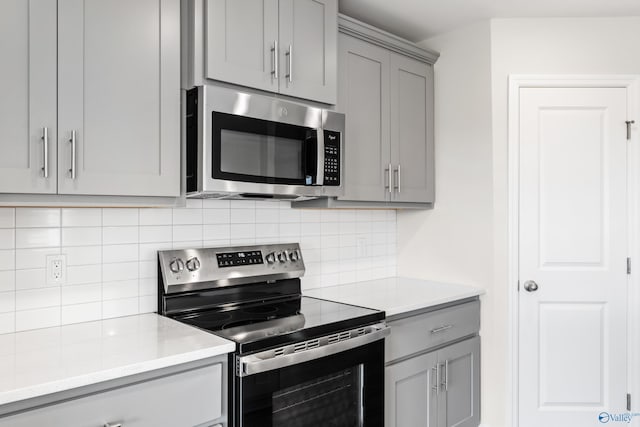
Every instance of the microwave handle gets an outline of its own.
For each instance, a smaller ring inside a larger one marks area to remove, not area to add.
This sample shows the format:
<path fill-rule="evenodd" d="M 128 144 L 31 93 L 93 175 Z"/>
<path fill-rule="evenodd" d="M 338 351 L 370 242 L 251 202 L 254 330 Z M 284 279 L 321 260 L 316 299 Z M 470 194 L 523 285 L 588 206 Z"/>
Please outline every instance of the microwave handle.
<path fill-rule="evenodd" d="M 324 185 L 325 154 L 325 145 L 324 132 L 321 128 L 317 130 L 317 157 L 316 180 L 316 185 Z"/>

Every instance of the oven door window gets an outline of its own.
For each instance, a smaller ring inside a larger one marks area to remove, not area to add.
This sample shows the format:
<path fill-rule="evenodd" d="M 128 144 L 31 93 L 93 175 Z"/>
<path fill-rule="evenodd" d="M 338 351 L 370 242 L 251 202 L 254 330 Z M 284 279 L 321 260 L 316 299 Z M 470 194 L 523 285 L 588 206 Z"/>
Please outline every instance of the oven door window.
<path fill-rule="evenodd" d="M 363 364 L 358 366 L 331 373 L 275 392 L 272 396 L 272 417 L 273 427 L 326 426 L 363 426 L 362 398 L 363 392 Z"/>
<path fill-rule="evenodd" d="M 308 185 L 315 184 L 317 165 L 317 133 L 314 129 L 218 112 L 212 112 L 213 163 L 212 178 L 226 180 L 275 184 Z"/>
<path fill-rule="evenodd" d="M 241 402 L 236 408 L 237 426 L 244 427 L 382 427 L 384 422 L 384 342 L 383 340 L 340 353 L 262 373 L 240 378 L 236 376 L 236 402 Z"/>

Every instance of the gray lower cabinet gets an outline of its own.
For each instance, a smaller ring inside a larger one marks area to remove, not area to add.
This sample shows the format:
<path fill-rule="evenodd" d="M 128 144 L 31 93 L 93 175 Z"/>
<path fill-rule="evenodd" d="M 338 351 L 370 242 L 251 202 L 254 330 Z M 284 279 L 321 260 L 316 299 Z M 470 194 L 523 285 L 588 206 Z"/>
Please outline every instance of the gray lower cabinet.
<path fill-rule="evenodd" d="M 0 165 L 0 193 L 78 195 L 179 197 L 180 193 L 180 0 L 59 0 L 8 0 L 0 3 L 0 53 L 3 59 L 3 78 L 0 85 L 3 95 L 0 99 L 0 148 L 4 153 Z"/>
<path fill-rule="evenodd" d="M 204 425 L 211 426 L 217 423 L 221 427 L 225 422 L 226 412 L 223 406 L 223 364 L 219 363 L 213 365 L 163 377 L 94 394 L 31 410 L 0 419 L 0 424 L 4 427 L 59 426 L 72 427 L 107 426 L 140 427 L 170 426 L 175 427 L 190 427 Z"/>
<path fill-rule="evenodd" d="M 445 347 L 437 352 L 437 357 L 441 373 L 441 383 L 438 392 L 438 426 L 447 427 L 475 427 L 479 425 L 480 401 L 479 397 L 480 389 L 480 338 L 476 337 L 465 341 Z"/>
<path fill-rule="evenodd" d="M 479 302 L 478 300 L 389 321 L 391 333 L 386 343 L 385 354 L 386 363 L 385 374 L 385 427 L 477 427 L 480 422 L 480 338 L 477 334 L 479 329 Z"/>
<path fill-rule="evenodd" d="M 183 40 L 184 68 L 183 85 L 185 89 L 218 81 L 310 100 L 328 104 L 335 104 L 337 95 L 337 26 L 338 0 L 183 0 Z"/>
<path fill-rule="evenodd" d="M 437 423 L 437 381 L 432 369 L 437 363 L 437 353 L 428 353 L 398 363 L 385 368 L 385 391 L 386 395 L 385 422 L 385 427 L 435 427 Z"/>

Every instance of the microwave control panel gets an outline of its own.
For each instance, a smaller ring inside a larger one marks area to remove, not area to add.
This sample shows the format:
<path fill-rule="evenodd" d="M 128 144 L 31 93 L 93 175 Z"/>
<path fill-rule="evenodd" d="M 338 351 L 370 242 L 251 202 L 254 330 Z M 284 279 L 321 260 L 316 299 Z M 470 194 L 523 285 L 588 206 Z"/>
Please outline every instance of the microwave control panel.
<path fill-rule="evenodd" d="M 324 181 L 323 185 L 328 186 L 340 186 L 341 155 L 340 150 L 341 135 L 340 132 L 324 130 L 325 163 L 324 172 Z"/>

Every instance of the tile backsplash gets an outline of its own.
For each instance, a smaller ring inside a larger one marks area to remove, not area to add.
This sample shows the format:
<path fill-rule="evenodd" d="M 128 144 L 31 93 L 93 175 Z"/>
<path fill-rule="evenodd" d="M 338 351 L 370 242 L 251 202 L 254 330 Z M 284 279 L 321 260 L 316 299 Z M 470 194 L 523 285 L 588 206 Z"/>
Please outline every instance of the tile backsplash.
<path fill-rule="evenodd" d="M 186 208 L 173 209 L 97 208 L 0 208 L 0 334 L 5 333 L 155 311 L 157 307 L 157 251 L 174 248 L 289 242 L 300 242 L 307 270 L 301 285 L 306 289 L 396 275 L 396 212 L 384 210 L 293 210 L 288 202 L 221 201 L 213 200 L 188 200 Z M 65 283 L 52 285 L 47 279 L 47 255 L 66 255 Z"/>

